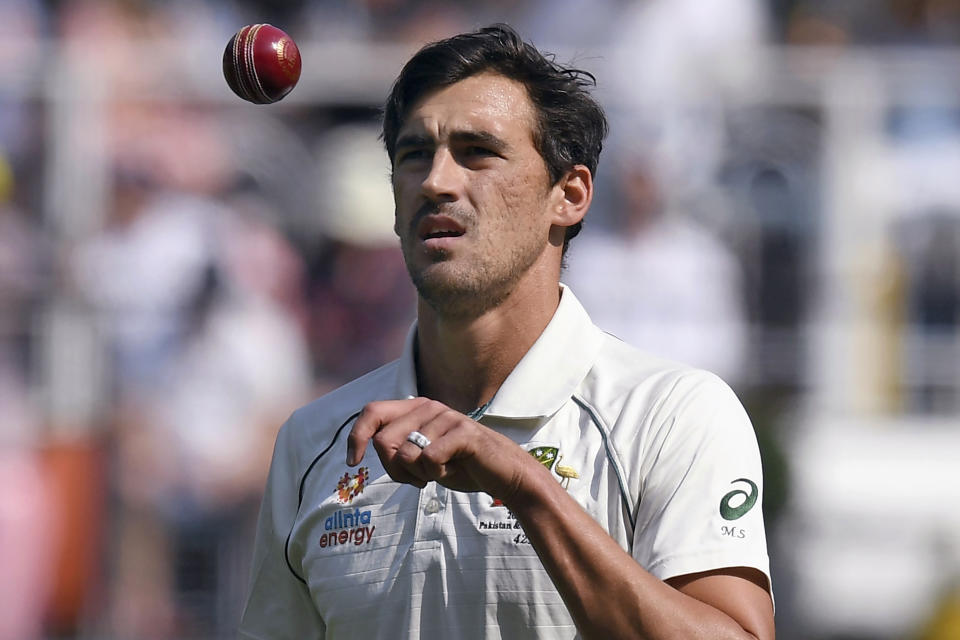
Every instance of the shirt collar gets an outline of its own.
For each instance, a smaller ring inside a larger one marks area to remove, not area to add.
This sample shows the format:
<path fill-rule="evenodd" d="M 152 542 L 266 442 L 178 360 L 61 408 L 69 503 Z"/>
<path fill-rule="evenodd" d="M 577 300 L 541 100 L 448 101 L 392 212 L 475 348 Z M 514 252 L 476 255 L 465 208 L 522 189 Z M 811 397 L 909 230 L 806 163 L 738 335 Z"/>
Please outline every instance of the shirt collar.
<path fill-rule="evenodd" d="M 505 380 L 485 412 L 485 416 L 512 419 L 530 419 L 543 418 L 553 415 L 571 396 L 590 370 L 600 349 L 604 333 L 593 324 L 585 310 L 569 288 L 561 284 L 561 299 L 555 314 L 540 336 Z M 415 322 L 407 335 L 403 352 L 399 362 L 397 386 L 397 397 L 417 396 L 414 354 L 417 327 Z"/>
<path fill-rule="evenodd" d="M 415 320 L 408 331 L 406 336 L 402 353 L 398 362 L 397 381 L 396 393 L 395 397 L 399 399 L 418 396 L 416 378 L 415 351 L 417 331 L 417 324 Z"/>

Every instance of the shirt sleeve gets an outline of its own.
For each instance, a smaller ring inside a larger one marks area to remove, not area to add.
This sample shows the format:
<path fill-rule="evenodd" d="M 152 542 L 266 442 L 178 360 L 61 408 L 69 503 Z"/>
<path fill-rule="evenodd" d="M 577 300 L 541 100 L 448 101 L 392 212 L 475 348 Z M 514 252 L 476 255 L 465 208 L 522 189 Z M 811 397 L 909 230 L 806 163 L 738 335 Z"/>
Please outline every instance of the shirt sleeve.
<path fill-rule="evenodd" d="M 704 372 L 693 372 L 684 375 L 663 403 L 652 424 L 653 432 L 641 460 L 643 481 L 634 540 L 634 554 L 639 562 L 660 579 L 722 568 L 744 566 L 759 569 L 769 578 L 769 563 L 762 510 L 763 481 L 760 454 L 754 430 L 742 405 L 730 388 L 714 375 Z"/>
<path fill-rule="evenodd" d="M 259 640 L 291 640 L 322 639 L 325 635 L 325 626 L 312 601 L 307 584 L 296 575 L 288 565 L 286 554 L 286 541 L 296 519 L 299 506 L 298 472 L 297 457 L 291 434 L 293 417 L 278 434 L 258 522 L 248 598 L 240 623 L 239 638 Z"/>

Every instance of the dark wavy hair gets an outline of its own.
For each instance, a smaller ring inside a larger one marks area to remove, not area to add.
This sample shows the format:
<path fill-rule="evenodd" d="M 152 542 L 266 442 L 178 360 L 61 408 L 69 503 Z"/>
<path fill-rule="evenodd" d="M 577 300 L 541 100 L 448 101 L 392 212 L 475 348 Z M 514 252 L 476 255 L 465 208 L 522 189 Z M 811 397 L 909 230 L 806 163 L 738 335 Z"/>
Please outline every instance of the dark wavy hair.
<path fill-rule="evenodd" d="M 405 65 L 394 83 L 384 109 L 382 138 L 392 165 L 398 133 L 411 107 L 426 94 L 483 72 L 493 72 L 523 84 L 534 107 L 537 120 L 533 136 L 535 147 L 545 161 L 552 185 L 575 165 L 584 165 L 595 175 L 608 123 L 602 108 L 589 92 L 589 88 L 596 85 L 596 78 L 587 71 L 558 64 L 552 54 L 546 54 L 524 41 L 514 29 L 504 24 L 496 24 L 472 32 L 458 35 L 424 46 Z M 581 222 L 567 229 L 564 245 L 581 231 Z"/>

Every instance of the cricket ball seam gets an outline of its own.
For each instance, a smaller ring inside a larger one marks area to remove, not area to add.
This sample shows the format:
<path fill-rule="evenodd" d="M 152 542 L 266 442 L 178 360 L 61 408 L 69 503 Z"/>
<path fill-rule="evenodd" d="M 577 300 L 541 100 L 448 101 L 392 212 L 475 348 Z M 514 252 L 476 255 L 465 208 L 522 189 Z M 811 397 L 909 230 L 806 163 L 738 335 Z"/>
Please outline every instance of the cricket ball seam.
<path fill-rule="evenodd" d="M 256 24 L 251 30 L 248 36 L 248 44 L 247 51 L 249 75 L 251 82 L 251 93 L 255 93 L 259 103 L 264 104 L 272 102 L 269 95 L 266 92 L 260 80 L 255 63 L 255 48 L 258 35 L 264 25 L 262 24 Z"/>
<path fill-rule="evenodd" d="M 251 102 L 253 97 L 250 93 L 249 89 L 244 79 L 244 71 L 242 62 L 241 53 L 241 48 L 245 47 L 245 37 L 250 28 L 249 26 L 245 26 L 234 36 L 233 47 L 232 64 L 234 68 L 234 79 L 236 86 L 243 94 L 241 97 Z"/>

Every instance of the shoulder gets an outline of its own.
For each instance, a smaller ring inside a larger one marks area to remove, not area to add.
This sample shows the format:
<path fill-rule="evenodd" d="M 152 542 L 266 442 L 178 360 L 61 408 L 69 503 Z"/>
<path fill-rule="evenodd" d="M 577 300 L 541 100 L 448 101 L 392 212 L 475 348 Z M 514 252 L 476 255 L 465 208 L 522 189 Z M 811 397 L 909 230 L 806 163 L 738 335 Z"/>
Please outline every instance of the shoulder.
<path fill-rule="evenodd" d="M 343 426 L 362 410 L 367 403 L 392 397 L 396 384 L 399 361 L 393 361 L 328 393 L 293 412 L 278 433 L 275 458 L 282 453 L 290 470 L 303 470 L 322 451 L 333 443 Z"/>
<path fill-rule="evenodd" d="M 581 386 L 582 399 L 596 410 L 610 426 L 625 422 L 634 427 L 642 424 L 648 429 L 669 429 L 691 420 L 700 425 L 716 421 L 704 419 L 715 413 L 719 416 L 736 417 L 737 423 L 747 419 L 739 400 L 727 383 L 711 372 L 684 364 L 654 356 L 608 335 L 594 366 Z"/>
<path fill-rule="evenodd" d="M 612 334 L 607 333 L 593 366 L 581 387 L 586 398 L 596 400 L 599 404 L 623 402 L 630 396 L 642 394 L 651 399 L 665 397 L 682 381 L 688 378 L 697 378 L 702 372 L 690 366 L 654 355 L 627 343 Z"/>

